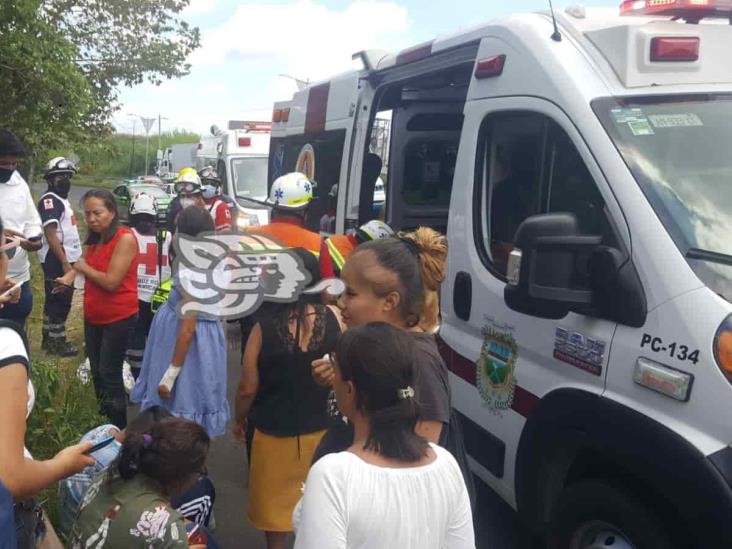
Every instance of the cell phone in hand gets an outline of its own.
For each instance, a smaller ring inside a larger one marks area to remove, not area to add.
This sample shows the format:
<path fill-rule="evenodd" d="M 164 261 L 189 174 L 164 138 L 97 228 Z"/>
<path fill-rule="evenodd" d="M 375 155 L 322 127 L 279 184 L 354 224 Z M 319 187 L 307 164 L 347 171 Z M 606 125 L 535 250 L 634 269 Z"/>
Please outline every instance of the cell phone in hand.
<path fill-rule="evenodd" d="M 107 446 L 112 443 L 115 439 L 113 436 L 109 435 L 102 439 L 97 442 L 85 453 L 90 454 L 95 452 Z"/>
<path fill-rule="evenodd" d="M 0 299 L 10 296 L 13 293 L 21 288 L 22 284 L 20 283 L 16 283 L 7 290 L 0 294 Z"/>

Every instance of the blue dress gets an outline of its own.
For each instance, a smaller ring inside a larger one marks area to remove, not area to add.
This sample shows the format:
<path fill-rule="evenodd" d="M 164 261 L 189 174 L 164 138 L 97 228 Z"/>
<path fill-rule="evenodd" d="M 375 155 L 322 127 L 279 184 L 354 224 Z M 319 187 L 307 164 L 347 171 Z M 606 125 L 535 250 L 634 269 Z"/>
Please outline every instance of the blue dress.
<path fill-rule="evenodd" d="M 155 314 L 146 346 L 140 374 L 130 396 L 132 402 L 140 403 L 143 410 L 154 405 L 161 405 L 176 416 L 192 420 L 204 427 L 211 437 L 217 437 L 225 434 L 230 411 L 227 395 L 227 346 L 221 320 L 197 316 L 195 333 L 179 375 L 175 383 L 170 400 L 158 396 L 158 384 L 172 360 L 180 321 L 175 308 L 182 296 L 175 285 L 167 301 Z"/>

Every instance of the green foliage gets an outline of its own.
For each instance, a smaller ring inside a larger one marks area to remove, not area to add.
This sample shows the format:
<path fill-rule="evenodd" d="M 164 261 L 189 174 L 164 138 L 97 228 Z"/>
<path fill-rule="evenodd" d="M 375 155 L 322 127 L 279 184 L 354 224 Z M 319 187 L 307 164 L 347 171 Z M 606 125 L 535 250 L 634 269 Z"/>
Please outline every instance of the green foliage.
<path fill-rule="evenodd" d="M 49 158 L 60 155 L 67 156 L 74 154 L 79 157 L 79 175 L 93 175 L 97 178 L 126 178 L 130 176 L 134 177 L 145 174 L 145 153 L 146 139 L 144 134 L 134 136 L 134 157 L 132 156 L 133 146 L 133 137 L 129 134 L 113 134 L 94 143 L 88 143 L 70 147 L 56 149 L 48 153 Z M 173 144 L 186 143 L 197 143 L 201 140 L 199 134 L 182 131 L 175 131 L 162 134 L 160 142 L 163 150 Z M 156 153 L 158 146 L 158 135 L 150 133 L 149 158 L 151 164 L 155 163 Z M 80 185 L 81 178 L 77 176 Z"/>
<path fill-rule="evenodd" d="M 45 157 L 49 150 L 76 144 L 94 147 L 99 138 L 111 134 L 110 117 L 117 107 L 118 86 L 131 86 L 146 81 L 159 84 L 162 80 L 188 74 L 190 67 L 184 60 L 200 44 L 199 31 L 179 18 L 179 14 L 188 4 L 190 0 L 13 0 L 0 2 L 0 80 L 3 92 L 3 107 L 0 111 L 0 127 L 7 127 L 16 133 L 31 150 Z"/>
<path fill-rule="evenodd" d="M 59 35 L 53 25 L 38 16 L 40 0 L 17 0 L 0 4 L 0 79 L 2 83 L 3 107 L 0 111 L 0 125 L 11 129 L 17 133 L 28 147 L 53 146 L 80 138 L 84 122 L 94 110 L 94 98 L 90 84 L 74 61 L 78 54 L 77 48 Z"/>
<path fill-rule="evenodd" d="M 189 4 L 189 0 L 127 0 L 121 1 L 99 0 L 44 0 L 43 5 L 43 16 L 54 23 L 58 32 L 69 40 L 79 51 L 78 63 L 95 93 L 97 108 L 95 121 L 101 128 L 105 125 L 114 109 L 118 85 L 132 86 L 147 81 L 158 84 L 164 79 L 179 77 L 188 73 L 191 67 L 186 61 L 187 56 L 200 45 L 200 32 L 177 16 Z"/>

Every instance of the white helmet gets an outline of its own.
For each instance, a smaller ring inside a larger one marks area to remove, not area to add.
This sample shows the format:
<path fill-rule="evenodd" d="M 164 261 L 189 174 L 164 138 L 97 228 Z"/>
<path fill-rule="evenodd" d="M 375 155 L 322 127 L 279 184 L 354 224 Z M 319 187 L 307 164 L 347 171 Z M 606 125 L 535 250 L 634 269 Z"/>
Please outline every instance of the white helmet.
<path fill-rule="evenodd" d="M 153 197 L 143 192 L 141 192 L 134 196 L 131 202 L 129 212 L 130 216 L 135 215 L 147 214 L 154 217 L 157 216 L 157 206 Z"/>
<path fill-rule="evenodd" d="M 72 162 L 63 157 L 56 157 L 47 162 L 44 178 L 48 179 L 50 176 L 65 174 L 71 176 L 75 175 L 77 170 Z"/>
<path fill-rule="evenodd" d="M 308 205 L 313 200 L 313 185 L 309 179 L 304 175 L 297 172 L 293 172 L 279 177 L 274 181 L 267 202 L 278 208 L 295 210 L 300 209 Z"/>
<path fill-rule="evenodd" d="M 357 229 L 357 235 L 360 236 L 362 241 L 385 239 L 394 236 L 394 232 L 390 226 L 384 222 L 379 220 L 372 220 Z"/>

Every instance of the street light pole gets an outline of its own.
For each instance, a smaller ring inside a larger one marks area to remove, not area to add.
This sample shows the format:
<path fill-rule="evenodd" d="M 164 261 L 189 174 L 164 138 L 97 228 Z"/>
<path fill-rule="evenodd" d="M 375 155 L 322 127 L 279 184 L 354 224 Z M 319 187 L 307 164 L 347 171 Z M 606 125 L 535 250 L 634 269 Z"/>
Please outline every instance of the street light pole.
<path fill-rule="evenodd" d="M 135 149 L 135 139 L 136 119 L 132 114 L 127 116 L 133 119 L 132 147 L 131 156 L 130 155 L 129 175 L 129 179 L 132 178 Z"/>

